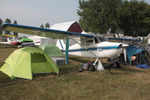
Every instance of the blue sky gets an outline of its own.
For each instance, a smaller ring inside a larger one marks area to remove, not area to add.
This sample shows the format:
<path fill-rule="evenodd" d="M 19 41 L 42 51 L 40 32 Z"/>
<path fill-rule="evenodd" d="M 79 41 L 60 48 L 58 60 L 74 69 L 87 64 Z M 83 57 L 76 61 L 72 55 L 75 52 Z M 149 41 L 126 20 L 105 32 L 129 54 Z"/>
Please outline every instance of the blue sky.
<path fill-rule="evenodd" d="M 52 25 L 56 23 L 67 22 L 67 21 L 71 21 L 75 20 L 78 21 L 79 17 L 77 14 L 77 10 L 79 6 L 78 1 L 79 0 L 0 0 L 0 18 L 4 20 L 7 18 L 10 18 L 12 21 L 17 20 L 18 24 L 29 25 L 35 26 L 39 26 L 42 24 L 46 24 L 44 23 L 49 22 L 51 26 Z M 150 4 L 150 0 L 144 0 L 147 2 Z"/>

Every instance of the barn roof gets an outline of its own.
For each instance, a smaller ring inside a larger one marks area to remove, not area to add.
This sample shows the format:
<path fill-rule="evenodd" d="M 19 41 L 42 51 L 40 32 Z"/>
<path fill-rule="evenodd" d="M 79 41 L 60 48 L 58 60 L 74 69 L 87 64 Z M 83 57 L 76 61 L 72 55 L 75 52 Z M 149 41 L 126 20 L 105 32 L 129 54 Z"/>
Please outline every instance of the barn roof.
<path fill-rule="evenodd" d="M 62 30 L 63 31 L 68 31 L 69 28 L 75 23 L 76 23 L 80 26 L 76 21 L 69 21 L 71 22 L 67 22 L 55 24 L 50 27 L 50 29 Z"/>

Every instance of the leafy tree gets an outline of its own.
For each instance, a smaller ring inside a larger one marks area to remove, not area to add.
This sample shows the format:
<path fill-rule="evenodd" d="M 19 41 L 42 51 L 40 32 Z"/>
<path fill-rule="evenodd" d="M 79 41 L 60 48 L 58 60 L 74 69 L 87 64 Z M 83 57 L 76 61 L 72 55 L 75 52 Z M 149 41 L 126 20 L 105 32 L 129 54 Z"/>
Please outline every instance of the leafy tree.
<path fill-rule="evenodd" d="M 40 28 L 44 28 L 44 27 L 43 23 L 40 27 Z"/>
<path fill-rule="evenodd" d="M 45 26 L 45 28 L 50 28 L 50 24 L 48 23 L 46 23 Z"/>
<path fill-rule="evenodd" d="M 13 24 L 17 24 L 17 21 L 15 19 Z"/>
<path fill-rule="evenodd" d="M 1 26 L 3 23 L 2 19 L 0 19 L 0 34 L 2 34 Z"/>
<path fill-rule="evenodd" d="M 122 0 L 112 0 L 114 1 L 110 0 L 79 0 L 79 7 L 78 14 L 80 17 L 79 22 L 85 31 L 97 32 L 102 33 L 107 33 L 107 31 L 111 29 L 112 32 L 114 32 L 118 30 L 118 17 L 119 19 L 118 11 L 121 6 L 122 2 Z"/>
<path fill-rule="evenodd" d="M 7 18 L 5 21 L 5 23 L 11 23 L 11 20 Z M 8 31 L 5 31 L 5 34 L 12 34 Z"/>
<path fill-rule="evenodd" d="M 143 36 L 147 35 L 150 31 L 150 6 L 146 3 L 143 1 L 131 0 L 133 1 L 125 1 L 123 4 L 121 9 L 120 10 L 120 22 L 119 26 L 125 35 L 139 36 Z"/>
<path fill-rule="evenodd" d="M 18 33 L 15 32 L 12 34 L 18 36 Z M 17 24 L 17 21 L 15 19 L 13 24 Z"/>
<path fill-rule="evenodd" d="M 1 26 L 3 22 L 1 18 L 0 21 L 0 26 Z"/>
<path fill-rule="evenodd" d="M 79 0 L 79 7 L 78 14 L 80 17 L 79 22 L 85 31 L 96 32 L 103 33 L 107 33 L 109 29 L 111 33 L 116 33 L 120 32 L 126 34 L 124 35 L 139 36 L 146 36 L 149 32 L 150 34 L 150 5 L 144 2 L 144 0 L 103 0 Z"/>
<path fill-rule="evenodd" d="M 5 21 L 5 23 L 11 23 L 11 20 L 7 18 Z"/>

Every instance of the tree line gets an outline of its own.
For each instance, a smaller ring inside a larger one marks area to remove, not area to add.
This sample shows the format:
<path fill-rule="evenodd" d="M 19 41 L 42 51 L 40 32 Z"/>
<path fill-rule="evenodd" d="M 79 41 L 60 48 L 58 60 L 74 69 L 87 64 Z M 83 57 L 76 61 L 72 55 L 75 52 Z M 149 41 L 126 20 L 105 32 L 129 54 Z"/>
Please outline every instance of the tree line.
<path fill-rule="evenodd" d="M 7 23 L 17 24 L 17 20 L 14 20 L 13 22 L 8 18 L 4 19 L 6 20 L 4 22 L 0 17 L 0 34 L 5 33 L 3 34 L 12 35 L 17 35 L 18 37 L 18 33 L 13 32 L 15 33 L 13 33 L 8 31 L 2 31 L 1 28 L 2 24 Z M 47 22 L 45 25 L 45 27 L 42 23 L 40 26 L 42 28 L 50 28 L 50 24 Z"/>
<path fill-rule="evenodd" d="M 2 21 L 4 20 L 0 19 L 0 34 L 2 34 L 3 32 L 1 29 L 2 24 L 5 23 L 11 23 L 11 21 L 8 17 L 4 22 Z M 4 34 L 6 34 L 11 35 L 9 34 L 14 35 L 18 35 L 18 33 L 14 33 L 16 32 L 12 33 L 8 31 L 4 31 Z M 17 24 L 17 22 L 18 21 L 14 20 L 13 24 Z"/>
<path fill-rule="evenodd" d="M 150 5 L 143 0 L 139 1 L 139 0 L 99 0 L 79 0 L 79 8 L 77 12 L 80 17 L 79 22 L 83 29 L 88 32 L 92 32 L 96 33 L 105 34 L 108 32 L 113 33 L 122 33 L 126 35 L 135 36 L 145 36 L 150 33 Z"/>

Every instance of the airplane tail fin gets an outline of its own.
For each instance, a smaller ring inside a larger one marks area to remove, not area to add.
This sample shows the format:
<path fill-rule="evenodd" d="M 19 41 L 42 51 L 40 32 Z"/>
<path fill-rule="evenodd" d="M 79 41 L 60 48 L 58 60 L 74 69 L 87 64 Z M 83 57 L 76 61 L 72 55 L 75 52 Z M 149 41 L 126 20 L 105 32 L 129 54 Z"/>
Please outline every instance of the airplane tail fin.
<path fill-rule="evenodd" d="M 60 50 L 65 50 L 66 47 L 64 41 L 62 39 L 58 39 L 56 45 Z"/>
<path fill-rule="evenodd" d="M 10 40 L 8 36 L 7 38 L 7 42 L 10 42 Z"/>

